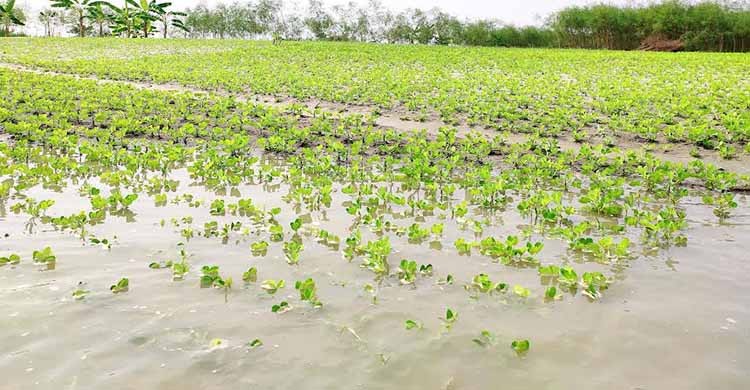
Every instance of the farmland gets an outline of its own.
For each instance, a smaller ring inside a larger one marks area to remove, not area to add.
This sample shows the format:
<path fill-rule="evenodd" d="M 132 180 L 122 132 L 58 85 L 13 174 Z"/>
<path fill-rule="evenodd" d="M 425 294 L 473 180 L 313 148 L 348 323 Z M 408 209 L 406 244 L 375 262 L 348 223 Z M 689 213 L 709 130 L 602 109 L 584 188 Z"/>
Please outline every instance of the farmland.
<path fill-rule="evenodd" d="M 747 261 L 750 118 L 750 54 L 660 53 L 410 46 L 343 43 L 89 39 L 9 39 L 0 41 L 0 199 L 0 344 L 4 346 L 0 369 L 16 388 L 174 388 L 219 386 L 223 388 L 476 388 L 503 384 L 510 388 L 743 388 L 750 385 L 746 303 L 750 277 Z"/>

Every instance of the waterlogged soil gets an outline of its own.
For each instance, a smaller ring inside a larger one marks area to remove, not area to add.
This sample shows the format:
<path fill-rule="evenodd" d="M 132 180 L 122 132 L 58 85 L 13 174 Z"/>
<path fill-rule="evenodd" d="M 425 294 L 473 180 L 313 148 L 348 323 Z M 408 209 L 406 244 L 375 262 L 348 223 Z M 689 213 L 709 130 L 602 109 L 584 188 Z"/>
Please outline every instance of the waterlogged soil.
<path fill-rule="evenodd" d="M 353 222 L 337 183 L 330 208 L 307 215 L 301 234 L 304 246 L 298 266 L 287 265 L 280 242 L 271 242 L 266 256 L 252 256 L 248 246 L 268 235 L 231 233 L 225 244 L 220 237 L 184 239 L 170 220 L 192 215 L 196 232 L 211 219 L 226 223 L 247 218 L 210 216 L 207 204 L 216 199 L 252 198 L 258 208 L 282 207 L 278 220 L 285 228 L 301 212 L 280 199 L 289 189 L 280 182 L 240 186 L 219 194 L 193 183 L 185 170 L 176 170 L 169 175 L 180 183 L 164 208 L 143 193 L 126 214 L 108 216 L 104 224 L 89 227 L 89 234 L 114 240 L 111 249 L 82 242 L 77 236 L 38 222 L 31 233 L 27 231 L 28 215 L 9 212 L 10 200 L 0 211 L 0 254 L 18 253 L 22 259 L 19 265 L 0 267 L 0 370 L 4 389 L 250 389 L 453 389 L 504 388 L 547 389 L 741 389 L 750 387 L 750 310 L 747 305 L 750 282 L 750 266 L 746 260 L 750 230 L 750 208 L 744 197 L 728 222 L 719 225 L 711 210 L 692 197 L 681 200 L 688 217 L 687 246 L 656 250 L 637 249 L 634 258 L 611 265 L 572 263 L 578 272 L 601 271 L 613 276 L 613 282 L 598 301 L 567 293 L 555 302 L 543 301 L 544 288 L 535 269 L 503 266 L 480 254 L 460 257 L 452 243 L 458 238 L 476 238 L 451 217 L 428 216 L 415 218 L 396 206 L 389 214 L 399 225 L 445 223 L 444 235 L 418 244 L 388 232 L 393 250 L 389 258 L 393 270 L 403 257 L 434 266 L 434 276 L 419 276 L 414 286 L 402 285 L 392 277 L 377 283 L 372 272 L 359 266 L 361 259 L 346 260 L 341 253 Z M 69 215 L 88 208 L 89 200 L 78 194 L 79 185 L 70 185 L 58 192 L 36 187 L 25 192 L 34 199 L 55 199 L 47 215 Z M 494 280 L 529 288 L 532 295 L 525 299 L 509 294 L 471 296 L 463 287 L 477 273 L 486 273 Z M 491 221 L 481 237 L 515 235 L 526 222 L 511 203 L 506 210 L 480 216 Z M 235 282 L 227 296 L 220 290 L 198 287 L 202 265 L 218 265 L 223 276 L 232 276 Z M 149 263 L 179 258 L 179 242 L 184 242 L 191 270 L 183 281 L 173 281 L 170 270 L 150 270 Z M 316 281 L 322 309 L 300 301 L 293 282 L 310 277 Z M 539 257 L 542 264 L 560 264 L 567 256 L 564 242 L 548 239 Z M 31 252 L 51 244 L 57 257 L 55 270 L 42 270 L 31 262 Z M 322 245 L 304 232 L 311 227 L 323 228 L 343 238 L 339 248 Z M 265 279 L 285 279 L 288 286 L 271 296 L 258 286 Z M 187 192 L 208 203 L 198 208 L 170 201 Z M 512 340 L 530 339 L 531 349 L 520 357 L 509 347 Z M 129 292 L 113 295 L 108 287 L 124 276 L 130 279 Z M 495 344 L 484 348 L 472 341 L 485 329 L 495 336 Z M 460 315 L 449 331 L 440 322 L 449 306 Z M 258 283 L 242 283 L 241 274 L 253 265 L 258 269 Z M 287 300 L 294 308 L 284 314 L 271 313 L 271 305 Z M 70 294 L 80 286 L 91 293 L 77 301 Z M 408 318 L 423 324 L 424 329 L 404 329 Z M 377 288 L 377 302 L 362 288 L 369 283 Z M 449 273 L 455 278 L 453 285 L 437 283 Z M 363 241 L 377 236 L 363 228 Z M 459 203 L 466 195 L 457 191 L 452 200 Z M 261 339 L 263 346 L 248 347 L 253 339 Z M 470 215 L 479 218 L 479 209 L 470 208 Z"/>
<path fill-rule="evenodd" d="M 86 75 L 45 70 L 18 64 L 0 62 L 0 67 L 22 72 L 31 72 L 45 75 L 71 77 L 96 81 L 100 83 L 118 83 L 141 89 L 171 92 L 184 92 L 199 95 L 211 94 L 232 97 L 238 101 L 251 102 L 284 110 L 295 106 L 304 108 L 303 117 L 314 117 L 316 112 L 322 112 L 332 115 L 352 115 L 375 116 L 374 124 L 381 128 L 404 132 L 423 129 L 430 136 L 436 136 L 442 128 L 449 126 L 455 128 L 459 136 L 466 136 L 472 133 L 489 138 L 502 136 L 510 143 L 526 143 L 531 135 L 510 131 L 501 132 L 495 129 L 463 123 L 449 125 L 442 121 L 437 113 L 426 115 L 411 112 L 402 107 L 386 110 L 365 104 L 349 104 L 330 102 L 318 99 L 301 100 L 293 97 L 250 93 L 237 94 L 219 90 L 210 91 L 174 83 L 161 84 L 141 81 L 117 80 L 104 78 L 94 75 Z M 656 142 L 658 143 L 645 142 L 631 134 L 615 134 L 603 133 L 594 128 L 588 128 L 586 139 L 577 142 L 570 134 L 563 134 L 556 139 L 563 150 L 579 151 L 583 144 L 594 145 L 603 144 L 606 137 L 614 137 L 615 145 L 622 150 L 647 150 L 660 160 L 686 164 L 697 159 L 692 153 L 694 147 L 684 143 Z M 698 159 L 726 170 L 741 174 L 750 174 L 750 156 L 741 153 L 730 159 L 722 158 L 716 150 L 701 150 Z"/>

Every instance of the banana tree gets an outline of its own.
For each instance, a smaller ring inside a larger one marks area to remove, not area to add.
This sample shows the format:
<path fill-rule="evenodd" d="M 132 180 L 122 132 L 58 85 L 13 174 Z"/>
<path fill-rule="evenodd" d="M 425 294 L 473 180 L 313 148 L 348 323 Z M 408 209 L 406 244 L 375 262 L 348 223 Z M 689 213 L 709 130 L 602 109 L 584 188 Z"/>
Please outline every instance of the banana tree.
<path fill-rule="evenodd" d="M 135 12 L 131 10 L 129 2 L 126 1 L 123 8 L 119 8 L 110 4 L 108 6 L 114 13 L 112 20 L 114 24 L 111 27 L 112 32 L 117 35 L 125 35 L 127 39 L 132 37 L 134 32 L 138 27 L 138 21 L 136 18 Z"/>
<path fill-rule="evenodd" d="M 61 8 L 71 12 L 75 16 L 77 23 L 77 29 L 80 37 L 84 37 L 86 32 L 86 19 L 89 18 L 90 14 L 95 7 L 100 6 L 106 6 L 112 8 L 111 4 L 105 1 L 79 0 L 52 0 L 51 6 L 55 8 Z"/>
<path fill-rule="evenodd" d="M 188 15 L 185 12 L 169 11 L 166 9 L 173 4 L 172 3 L 166 2 L 156 4 L 156 12 L 163 26 L 162 32 L 163 34 L 163 38 L 167 38 L 168 34 L 168 27 L 171 26 L 186 32 L 189 32 L 189 29 L 179 17 L 185 17 Z"/>
<path fill-rule="evenodd" d="M 110 24 L 113 20 L 113 14 L 106 12 L 101 3 L 98 3 L 94 6 L 89 8 L 87 17 L 97 26 L 98 32 L 98 36 L 103 38 L 104 34 L 104 26 Z"/>
<path fill-rule="evenodd" d="M 148 37 L 152 29 L 152 23 L 159 20 L 158 14 L 159 10 L 158 4 L 153 0 L 150 2 L 147 0 L 126 0 L 126 5 L 129 4 L 134 7 L 133 11 L 140 27 L 144 38 Z"/>
<path fill-rule="evenodd" d="M 20 9 L 15 8 L 15 0 L 7 0 L 5 4 L 0 4 L 0 22 L 2 22 L 4 26 L 4 36 L 10 36 L 10 29 L 11 25 L 15 25 L 24 26 L 23 20 L 23 15 Z"/>

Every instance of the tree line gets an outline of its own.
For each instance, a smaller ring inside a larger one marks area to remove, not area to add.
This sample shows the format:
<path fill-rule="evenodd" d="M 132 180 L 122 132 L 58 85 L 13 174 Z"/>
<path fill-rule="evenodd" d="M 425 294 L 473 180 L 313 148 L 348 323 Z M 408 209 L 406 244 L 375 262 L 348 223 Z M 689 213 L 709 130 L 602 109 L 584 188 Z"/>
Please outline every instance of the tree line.
<path fill-rule="evenodd" d="M 81 37 L 90 36 L 120 36 L 128 38 L 153 36 L 159 33 L 164 38 L 168 37 L 172 29 L 187 31 L 182 19 L 188 15 L 183 12 L 173 11 L 171 2 L 161 2 L 154 0 L 124 0 L 120 6 L 108 1 L 92 0 L 51 0 L 50 7 L 44 9 L 38 14 L 37 19 L 43 27 L 45 36 L 52 36 L 54 26 L 64 26 L 67 32 Z M 14 6 L 15 0 L 6 0 L 6 4 L 0 4 L 0 22 L 4 27 L 2 35 L 9 36 L 13 35 L 10 28 L 14 25 L 23 26 L 28 19 L 20 8 Z"/>
<path fill-rule="evenodd" d="M 747 0 L 729 2 L 703 1 L 697 3 L 680 0 L 670 0 L 645 5 L 617 6 L 602 4 L 568 7 L 549 16 L 542 26 L 517 27 L 494 20 L 462 20 L 437 8 L 428 10 L 412 9 L 397 12 L 384 8 L 378 0 L 371 0 L 362 6 L 352 2 L 340 5 L 326 6 L 319 0 L 309 0 L 305 9 L 290 9 L 280 0 L 251 0 L 209 7 L 202 5 L 179 12 L 172 10 L 172 3 L 153 0 L 126 0 L 120 5 L 98 0 L 51 0 L 51 8 L 43 10 L 38 17 L 47 35 L 52 35 L 53 25 L 65 25 L 69 33 L 81 36 L 165 37 L 174 36 L 193 38 L 268 38 L 294 40 L 315 40 L 514 47 L 556 47 L 629 50 L 636 49 L 646 40 L 676 40 L 686 50 L 713 51 L 750 51 L 750 6 Z M 27 18 L 14 4 L 15 0 L 0 3 L 0 23 L 3 35 L 12 35 L 12 25 L 23 25 Z"/>
<path fill-rule="evenodd" d="M 659 37 L 670 40 L 681 40 L 686 50 L 707 51 L 750 51 L 750 7 L 747 1 L 726 2 L 722 3 L 710 1 L 695 3 L 673 0 L 639 7 L 619 7 L 603 4 L 584 7 L 569 7 L 553 15 L 547 24 L 554 32 L 560 46 L 566 47 L 628 50 L 638 48 L 642 41 L 650 37 Z"/>
<path fill-rule="evenodd" d="M 334 41 L 351 41 L 420 44 L 442 44 L 531 47 L 543 47 L 554 46 L 554 32 L 546 27 L 515 27 L 488 20 L 464 21 L 437 8 L 428 10 L 412 9 L 396 12 L 384 8 L 378 0 L 371 0 L 363 6 L 352 2 L 327 7 L 319 0 L 310 0 L 303 12 L 285 12 L 282 0 L 258 0 L 240 3 L 220 4 L 213 7 L 199 6 L 186 10 L 185 25 L 190 29 L 186 36 L 201 38 L 255 38 L 261 36 L 276 36 L 290 40 L 308 39 Z"/>
<path fill-rule="evenodd" d="M 283 0 L 259 0 L 241 3 L 220 4 L 214 7 L 199 6 L 186 11 L 185 25 L 189 28 L 189 37 L 238 38 L 254 38 L 260 36 L 277 35 L 287 39 L 311 39 L 337 41 L 353 41 L 519 47 L 557 47 L 630 50 L 637 48 L 647 39 L 679 40 L 683 49 L 702 51 L 750 51 L 750 6 L 747 0 L 729 2 L 703 1 L 698 3 L 679 0 L 670 0 L 645 5 L 617 6 L 602 4 L 568 7 L 549 16 L 541 27 L 517 27 L 490 20 L 463 21 L 436 8 L 428 10 L 412 9 L 396 12 L 386 9 L 376 0 L 371 0 L 364 6 L 351 3 L 326 7 L 318 0 L 309 0 L 306 11 L 284 14 Z"/>

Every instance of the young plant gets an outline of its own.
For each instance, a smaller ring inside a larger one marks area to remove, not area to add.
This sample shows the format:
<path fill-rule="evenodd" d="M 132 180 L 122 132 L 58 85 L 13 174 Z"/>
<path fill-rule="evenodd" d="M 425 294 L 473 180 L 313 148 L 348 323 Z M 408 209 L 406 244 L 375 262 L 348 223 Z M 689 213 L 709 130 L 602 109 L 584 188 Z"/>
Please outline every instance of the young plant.
<path fill-rule="evenodd" d="M 206 265 L 201 268 L 202 275 L 200 279 L 200 288 L 206 288 L 215 287 L 217 281 L 221 279 L 219 272 L 219 266 L 212 266 Z"/>
<path fill-rule="evenodd" d="M 471 284 L 465 286 L 465 290 L 472 291 L 479 293 L 503 292 L 507 291 L 508 285 L 505 283 L 496 283 L 492 282 L 487 274 L 481 273 L 473 277 Z"/>
<path fill-rule="evenodd" d="M 292 308 L 287 301 L 283 301 L 278 304 L 274 304 L 271 309 L 272 312 L 275 313 L 281 314 L 288 311 Z"/>
<path fill-rule="evenodd" d="M 406 330 L 419 329 L 423 329 L 423 324 L 420 322 L 418 322 L 410 319 L 405 321 L 405 326 Z"/>
<path fill-rule="evenodd" d="M 440 285 L 451 285 L 454 283 L 454 279 L 453 275 L 449 274 L 444 278 L 442 278 L 438 280 L 437 284 Z"/>
<path fill-rule="evenodd" d="M 127 278 L 121 278 L 117 283 L 111 286 L 110 287 L 110 291 L 115 294 L 122 293 L 129 291 L 129 279 Z"/>
<path fill-rule="evenodd" d="M 602 273 L 598 272 L 587 272 L 582 275 L 581 280 L 581 284 L 583 288 L 583 294 L 587 295 L 590 299 L 595 300 L 601 298 L 601 291 L 607 289 L 609 285 L 609 281 Z"/>
<path fill-rule="evenodd" d="M 72 295 L 73 299 L 78 300 L 83 300 L 90 292 L 90 291 L 82 289 L 83 288 L 77 288 L 77 289 L 73 291 Z"/>
<path fill-rule="evenodd" d="M 417 273 L 417 265 L 416 261 L 403 259 L 400 264 L 399 268 L 397 270 L 399 280 L 403 284 L 412 284 L 415 282 Z"/>
<path fill-rule="evenodd" d="M 481 347 L 487 348 L 492 346 L 496 344 L 496 337 L 492 333 L 487 330 L 482 330 L 479 337 L 472 339 L 474 343 Z"/>
<path fill-rule="evenodd" d="M 257 269 L 256 267 L 252 267 L 243 273 L 243 277 L 242 278 L 244 282 L 249 283 L 255 283 L 257 280 Z"/>
<path fill-rule="evenodd" d="M 515 285 L 513 288 L 513 293 L 522 298 L 526 298 L 530 296 L 531 292 L 529 289 L 519 285 Z"/>
<path fill-rule="evenodd" d="M 284 288 L 285 284 L 285 283 L 284 279 L 278 280 L 269 279 L 262 282 L 261 287 L 266 292 L 271 295 L 275 294 L 278 290 Z"/>
<path fill-rule="evenodd" d="M 446 309 L 445 317 L 440 319 L 443 323 L 446 330 L 450 330 L 457 321 L 458 319 L 458 313 L 454 311 L 450 308 Z"/>
<path fill-rule="evenodd" d="M 264 241 L 259 241 L 251 244 L 250 249 L 251 247 L 251 253 L 255 256 L 264 256 L 267 254 L 267 250 L 269 245 L 268 242 Z"/>
<path fill-rule="evenodd" d="M 300 296 L 300 300 L 304 301 L 308 301 L 312 306 L 318 308 L 322 306 L 322 302 L 320 302 L 317 296 L 317 289 L 315 283 L 311 277 L 303 281 L 297 281 L 295 284 L 295 289 L 299 291 Z"/>
<path fill-rule="evenodd" d="M 302 250 L 303 246 L 301 242 L 297 240 L 293 240 L 284 243 L 284 252 L 286 256 L 287 263 L 291 265 L 295 265 L 299 263 L 299 257 Z"/>
<path fill-rule="evenodd" d="M 520 356 L 521 356 L 527 353 L 530 347 L 530 343 L 528 339 L 524 339 L 520 340 L 516 340 L 511 343 L 511 348 Z"/>
<path fill-rule="evenodd" d="M 2 257 L 0 257 L 0 266 L 11 265 L 16 265 L 20 263 L 20 256 L 16 254 L 10 254 L 10 255 Z"/>
<path fill-rule="evenodd" d="M 302 220 L 299 218 L 297 218 L 291 222 L 290 225 L 291 229 L 295 232 L 297 232 L 300 228 L 302 225 Z"/>
<path fill-rule="evenodd" d="M 179 243 L 178 247 L 180 251 L 180 262 L 176 262 L 172 264 L 172 272 L 174 281 L 179 281 L 183 280 L 185 275 L 189 272 L 190 268 L 189 264 L 187 261 L 188 255 L 186 251 L 183 243 Z"/>
<path fill-rule="evenodd" d="M 56 257 L 49 246 L 41 250 L 33 252 L 32 256 L 34 263 L 46 265 L 48 270 L 54 270 L 56 263 Z"/>

